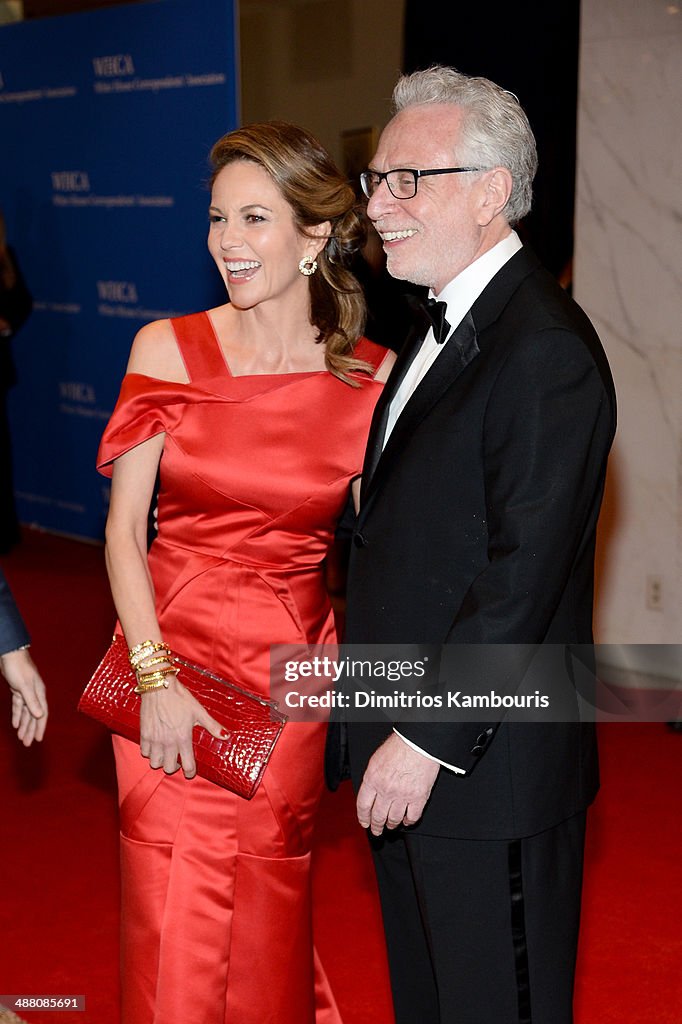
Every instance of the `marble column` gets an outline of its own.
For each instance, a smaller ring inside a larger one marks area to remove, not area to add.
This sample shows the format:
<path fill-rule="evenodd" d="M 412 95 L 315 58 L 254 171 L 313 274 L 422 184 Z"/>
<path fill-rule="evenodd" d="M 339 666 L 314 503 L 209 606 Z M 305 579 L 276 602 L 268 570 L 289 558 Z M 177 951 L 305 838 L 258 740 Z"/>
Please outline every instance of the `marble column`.
<path fill-rule="evenodd" d="M 675 675 L 681 648 L 663 647 L 682 643 L 682 416 L 680 410 L 682 384 L 682 4 L 655 0 L 583 0 L 581 14 L 578 152 L 574 296 L 595 323 L 611 363 L 619 400 L 619 428 L 611 463 L 600 535 L 597 640 L 611 645 L 644 645 L 625 656 L 640 661 L 636 668 Z"/>

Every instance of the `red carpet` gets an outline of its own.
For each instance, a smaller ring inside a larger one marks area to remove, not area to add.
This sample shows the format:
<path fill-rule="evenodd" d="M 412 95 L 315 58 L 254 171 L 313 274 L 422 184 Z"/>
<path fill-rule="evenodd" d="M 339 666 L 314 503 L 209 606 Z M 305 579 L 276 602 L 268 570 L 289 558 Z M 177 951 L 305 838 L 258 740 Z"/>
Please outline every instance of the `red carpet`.
<path fill-rule="evenodd" d="M 8 696 L 0 687 L 0 771 L 3 779 L 0 854 L 0 952 L 0 994 L 86 995 L 86 1013 L 20 1011 L 21 1018 L 47 1024 L 118 1024 L 117 966 L 118 890 L 116 806 L 108 736 L 74 711 L 80 691 L 109 641 L 113 618 L 100 549 L 28 530 L 23 544 L 2 563 L 34 637 L 33 652 L 48 685 L 51 715 L 45 742 L 26 751 L 10 734 Z M 603 789 L 590 818 L 576 1024 L 682 1024 L 682 936 L 680 773 L 682 735 L 671 734 L 663 725 L 610 725 L 602 728 Z M 353 819 L 352 795 L 347 787 L 326 798 L 320 820 L 315 883 L 315 904 L 319 946 L 347 1024 L 390 1024 L 392 1017 L 373 876 L 364 838 Z"/>

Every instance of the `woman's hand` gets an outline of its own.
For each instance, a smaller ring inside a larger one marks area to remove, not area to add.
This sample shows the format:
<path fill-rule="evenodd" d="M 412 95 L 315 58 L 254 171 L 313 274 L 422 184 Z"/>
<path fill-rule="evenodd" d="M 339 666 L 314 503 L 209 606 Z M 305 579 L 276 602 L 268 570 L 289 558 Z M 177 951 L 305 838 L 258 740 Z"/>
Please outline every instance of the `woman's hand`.
<path fill-rule="evenodd" d="M 193 748 L 192 733 L 194 725 L 200 725 L 216 738 L 224 738 L 225 730 L 203 707 L 176 677 L 172 675 L 168 688 L 162 688 L 143 694 L 141 700 L 141 737 L 140 748 L 142 756 L 149 758 L 150 766 L 157 769 L 162 767 L 166 774 L 172 774 L 181 766 L 185 777 L 189 779 L 196 775 L 196 765 Z"/>
<path fill-rule="evenodd" d="M 12 692 L 12 725 L 17 731 L 18 738 L 27 748 L 35 740 L 42 741 L 45 731 L 48 714 L 45 685 L 27 649 L 21 649 L 4 654 L 0 658 L 0 668 L 8 683 Z"/>

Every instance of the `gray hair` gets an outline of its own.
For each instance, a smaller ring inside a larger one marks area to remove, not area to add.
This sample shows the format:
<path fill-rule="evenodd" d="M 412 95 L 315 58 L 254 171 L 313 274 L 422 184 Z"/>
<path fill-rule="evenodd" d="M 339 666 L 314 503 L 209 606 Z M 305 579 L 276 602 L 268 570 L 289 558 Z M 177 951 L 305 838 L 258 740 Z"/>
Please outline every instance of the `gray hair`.
<path fill-rule="evenodd" d="M 488 167 L 506 167 L 512 175 L 512 190 L 503 214 L 512 226 L 529 212 L 532 200 L 532 184 L 537 168 L 537 156 L 535 139 L 527 117 L 515 95 L 483 77 L 470 77 L 448 67 L 434 66 L 401 77 L 395 87 L 392 98 L 393 114 L 411 106 L 429 104 L 452 104 L 464 109 L 464 117 L 457 160 L 466 164 L 475 163 Z"/>

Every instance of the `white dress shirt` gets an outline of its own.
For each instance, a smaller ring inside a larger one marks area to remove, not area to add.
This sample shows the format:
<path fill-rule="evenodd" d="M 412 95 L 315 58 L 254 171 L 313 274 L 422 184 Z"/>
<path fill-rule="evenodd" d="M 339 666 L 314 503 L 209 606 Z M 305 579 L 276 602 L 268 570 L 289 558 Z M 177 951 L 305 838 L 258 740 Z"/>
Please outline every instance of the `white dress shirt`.
<path fill-rule="evenodd" d="M 467 267 L 455 278 L 447 284 L 437 296 L 430 291 L 428 296 L 447 303 L 446 320 L 452 325 L 450 334 L 444 344 L 439 344 L 435 338 L 433 329 L 429 328 L 425 338 L 391 402 L 383 441 L 385 445 L 400 415 L 414 392 L 449 341 L 454 327 L 458 326 L 495 275 L 522 246 L 519 236 L 513 231 Z M 459 774 L 467 774 L 463 769 L 440 760 L 418 746 L 394 729 L 403 741 L 426 757 Z"/>
<path fill-rule="evenodd" d="M 506 237 L 472 263 L 442 289 L 440 294 L 436 296 L 430 290 L 429 297 L 447 302 L 446 318 L 452 330 L 457 327 L 493 278 L 502 267 L 523 245 L 514 230 Z M 399 416 L 413 393 L 447 343 L 439 344 L 435 339 L 433 328 L 430 329 L 391 402 L 383 444 L 385 446 Z"/>

